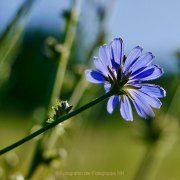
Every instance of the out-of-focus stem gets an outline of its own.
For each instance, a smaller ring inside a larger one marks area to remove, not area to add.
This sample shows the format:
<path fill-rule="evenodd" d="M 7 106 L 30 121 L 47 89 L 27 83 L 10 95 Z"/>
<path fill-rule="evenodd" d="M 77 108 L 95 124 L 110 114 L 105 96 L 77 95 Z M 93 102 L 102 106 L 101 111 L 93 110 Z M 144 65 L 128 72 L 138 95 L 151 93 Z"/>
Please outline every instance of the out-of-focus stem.
<path fill-rule="evenodd" d="M 16 33 L 14 35 L 11 40 L 11 42 L 8 47 L 5 53 L 3 53 L 3 54 L 0 61 L 0 65 L 1 67 L 1 63 L 2 65 L 14 49 L 16 47 L 17 47 L 19 41 L 21 37 L 23 30 L 24 29 L 20 27 Z"/>
<path fill-rule="evenodd" d="M 77 106 L 77 104 L 78 104 L 86 89 L 88 85 L 88 82 L 86 81 L 84 76 L 82 76 L 79 81 L 77 85 L 74 90 L 69 102 L 71 104 L 73 104 L 73 106 Z M 81 91 L 78 90 L 82 89 L 81 90 Z"/>
<path fill-rule="evenodd" d="M 18 10 L 16 14 L 9 24 L 7 26 L 3 32 L 1 34 L 0 39 L 0 43 L 4 42 L 3 41 L 7 36 L 14 26 L 18 23 L 20 18 L 24 15 L 28 13 L 31 7 L 34 0 L 26 0 L 21 6 Z"/>
<path fill-rule="evenodd" d="M 176 81 L 172 81 L 177 83 L 176 84 L 176 85 L 174 89 L 174 93 L 172 95 L 170 100 L 169 105 L 166 111 L 166 114 L 167 116 L 170 110 L 173 105 L 173 103 L 176 99 L 177 98 L 179 97 L 180 89 L 180 82 L 179 78 L 180 80 L 179 76 L 178 76 Z"/>
<path fill-rule="evenodd" d="M 54 104 L 57 98 L 58 98 L 61 93 L 61 91 L 67 66 L 69 57 L 70 56 L 70 52 L 73 44 L 73 42 L 75 38 L 76 30 L 76 26 L 77 24 L 80 11 L 79 4 L 80 4 L 80 0 L 76 0 L 75 2 L 75 6 L 72 8 L 71 13 L 70 19 L 69 26 L 67 30 L 65 41 L 63 45 L 63 48 L 61 56 L 59 60 L 57 71 L 55 79 L 54 86 L 52 92 L 51 100 L 50 103 L 50 107 Z"/>
<path fill-rule="evenodd" d="M 28 17 L 27 16 L 31 8 L 34 1 L 35 0 L 26 0 L 20 7 L 14 17 L 7 26 L 1 34 L 0 37 L 0 66 L 6 60 L 9 55 L 14 49 L 18 43 L 18 42 L 20 39 L 24 29 L 25 25 L 25 21 L 21 21 L 24 20 L 24 17 Z"/>
<path fill-rule="evenodd" d="M 142 161 L 138 169 L 138 171 L 135 178 L 133 179 L 138 180 L 146 180 L 151 178 L 149 177 L 153 175 L 150 172 L 152 171 L 152 167 L 154 163 L 155 158 L 156 160 L 155 156 L 154 147 L 152 146 L 148 147 L 150 146 L 148 146 Z"/>
<path fill-rule="evenodd" d="M 164 143 L 161 142 L 163 137 L 160 136 L 154 143 L 149 146 L 148 146 L 142 161 L 139 167 L 135 177 L 135 180 L 150 180 L 155 179 L 155 177 L 159 168 L 159 167 L 169 148 L 174 143 L 175 139 L 166 139 Z M 173 108 L 173 104 L 175 99 L 178 98 L 180 90 L 180 82 L 178 82 L 177 87 L 176 85 L 175 91 L 172 96 L 164 118 L 164 122 L 168 120 L 168 115 L 171 108 Z"/>

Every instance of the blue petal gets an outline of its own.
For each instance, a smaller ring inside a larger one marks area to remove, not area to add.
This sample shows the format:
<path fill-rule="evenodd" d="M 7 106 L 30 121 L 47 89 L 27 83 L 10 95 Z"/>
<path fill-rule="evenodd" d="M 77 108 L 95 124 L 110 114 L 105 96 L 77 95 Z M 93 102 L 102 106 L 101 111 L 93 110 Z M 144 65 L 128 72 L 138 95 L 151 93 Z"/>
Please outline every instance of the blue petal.
<path fill-rule="evenodd" d="M 108 101 L 107 106 L 107 111 L 111 114 L 115 108 L 117 104 L 117 103 L 119 100 L 119 96 L 111 96 Z"/>
<path fill-rule="evenodd" d="M 152 65 L 154 66 L 150 66 L 146 68 L 138 74 L 135 75 L 130 77 L 129 79 L 131 80 L 128 82 L 139 81 L 144 81 L 153 80 L 158 78 L 163 75 L 164 71 L 163 73 L 163 69 L 156 65 Z"/>
<path fill-rule="evenodd" d="M 108 72 L 107 68 L 101 61 L 98 57 L 95 57 L 93 58 L 94 64 L 97 70 L 101 71 L 105 76 L 108 76 Z"/>
<path fill-rule="evenodd" d="M 111 87 L 111 84 L 110 83 L 106 83 L 105 82 L 104 87 L 106 93 L 110 91 Z"/>
<path fill-rule="evenodd" d="M 141 54 L 143 50 L 144 49 L 139 46 L 138 46 L 134 48 L 133 48 L 127 57 L 127 58 L 123 67 L 123 72 L 125 72 L 134 64 Z"/>
<path fill-rule="evenodd" d="M 124 47 L 123 42 L 121 38 L 116 38 L 110 43 L 111 51 L 111 56 L 112 64 L 116 63 L 116 64 L 120 66 L 121 65 L 123 61 L 124 51 Z"/>
<path fill-rule="evenodd" d="M 155 56 L 151 53 L 149 52 L 139 57 L 137 60 L 132 66 L 129 71 L 135 72 L 136 71 L 151 64 L 151 63 Z"/>
<path fill-rule="evenodd" d="M 143 98 L 131 90 L 129 90 L 130 93 L 133 98 L 134 99 L 131 99 L 139 116 L 143 118 L 148 119 L 148 118 L 156 116 L 154 114 L 154 113 L 151 108 Z"/>
<path fill-rule="evenodd" d="M 133 76 L 134 76 L 138 74 L 144 70 L 144 69 L 148 67 L 143 67 L 135 71 L 130 75 Z"/>
<path fill-rule="evenodd" d="M 137 94 L 137 95 L 143 99 L 144 99 L 144 101 L 152 107 L 155 108 L 160 108 L 162 104 L 158 98 L 154 97 L 152 97 L 148 94 L 141 91 L 141 89 L 139 90 L 133 90 L 132 88 L 131 92 L 133 92 Z"/>
<path fill-rule="evenodd" d="M 105 67 L 109 66 L 112 67 L 110 56 L 109 49 L 108 45 L 102 45 L 104 46 L 100 46 L 99 51 L 99 56 L 101 60 Z"/>
<path fill-rule="evenodd" d="M 87 80 L 93 83 L 97 83 L 98 84 L 106 82 L 105 81 L 103 74 L 100 73 L 100 72 L 93 70 L 86 70 L 85 72 L 86 78 Z"/>
<path fill-rule="evenodd" d="M 136 84 L 138 85 L 142 88 L 140 89 L 143 93 L 144 92 L 149 95 L 153 97 L 156 97 L 161 98 L 166 96 L 166 91 L 161 87 L 156 85 L 150 84 Z"/>
<path fill-rule="evenodd" d="M 123 98 L 123 101 L 121 97 L 120 104 L 120 112 L 123 118 L 128 121 L 132 121 L 133 119 L 132 110 L 131 105 L 127 96 L 123 96 L 124 100 Z"/>
<path fill-rule="evenodd" d="M 148 118 L 154 117 L 154 114 L 151 108 L 147 106 L 143 106 L 138 104 L 137 102 L 133 100 L 134 101 L 132 101 L 137 112 L 139 116 L 145 119 L 150 119 Z"/>

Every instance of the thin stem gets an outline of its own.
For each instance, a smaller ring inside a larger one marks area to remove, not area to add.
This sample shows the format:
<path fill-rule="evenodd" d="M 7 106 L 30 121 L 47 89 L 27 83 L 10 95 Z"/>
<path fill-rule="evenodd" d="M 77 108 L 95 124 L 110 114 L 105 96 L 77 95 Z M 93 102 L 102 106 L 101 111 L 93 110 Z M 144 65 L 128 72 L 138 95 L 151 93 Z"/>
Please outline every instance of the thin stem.
<path fill-rule="evenodd" d="M 174 93 L 171 95 L 171 99 L 170 100 L 169 105 L 166 110 L 166 115 L 168 115 L 172 107 L 174 102 L 178 96 L 180 88 L 180 84 L 179 77 L 178 75 L 177 80 L 178 82 L 176 84 L 174 89 Z"/>
<path fill-rule="evenodd" d="M 3 63 L 8 60 L 9 56 L 12 56 L 13 53 L 17 47 L 18 44 L 21 39 L 22 34 L 23 34 L 26 21 L 25 22 L 25 17 L 27 18 L 28 15 L 31 8 L 33 4 L 34 0 L 28 0 L 24 2 L 18 10 L 14 17 L 13 18 L 9 23 L 0 36 L 0 66 L 3 66 Z M 5 63 L 9 64 L 11 64 L 10 60 L 9 61 Z"/>
<path fill-rule="evenodd" d="M 57 120 L 49 124 L 46 124 L 45 126 L 31 134 L 10 145 L 10 146 L 5 147 L 4 149 L 0 150 L 0 155 L 1 155 L 21 145 L 37 136 L 48 130 L 62 122 L 74 116 L 91 107 L 102 101 L 107 98 L 111 96 L 114 93 L 111 91 L 98 98 L 92 101 L 76 110 L 75 110 L 68 114 L 61 117 Z"/>
<path fill-rule="evenodd" d="M 75 3 L 75 4 L 71 11 L 71 15 L 69 24 L 66 35 L 65 41 L 63 45 L 63 51 L 60 57 L 57 69 L 54 85 L 52 92 L 52 94 L 50 102 L 50 108 L 52 104 L 53 106 L 54 104 L 56 99 L 60 97 L 59 96 L 61 93 L 61 91 L 63 83 L 66 70 L 71 49 L 75 38 L 77 22 L 78 22 L 80 10 L 79 5 L 80 7 L 80 0 L 76 0 Z"/>
<path fill-rule="evenodd" d="M 11 53 L 12 55 L 14 51 L 15 51 L 19 44 L 18 44 L 21 38 L 21 36 L 23 32 L 23 28 L 21 27 L 20 27 L 11 39 L 11 41 L 7 47 L 5 52 L 3 52 L 5 53 L 1 52 L 0 59 L 0 66 L 2 66 L 2 65 L 9 57 L 10 56 L 11 58 Z"/>
<path fill-rule="evenodd" d="M 157 159 L 154 149 L 155 148 L 152 144 L 150 147 L 148 146 L 142 161 L 139 168 L 138 167 L 138 171 L 135 178 L 133 179 L 137 180 L 141 180 L 152 179 L 149 177 L 153 175 L 150 173 L 154 163 L 155 163 L 156 158 Z"/>

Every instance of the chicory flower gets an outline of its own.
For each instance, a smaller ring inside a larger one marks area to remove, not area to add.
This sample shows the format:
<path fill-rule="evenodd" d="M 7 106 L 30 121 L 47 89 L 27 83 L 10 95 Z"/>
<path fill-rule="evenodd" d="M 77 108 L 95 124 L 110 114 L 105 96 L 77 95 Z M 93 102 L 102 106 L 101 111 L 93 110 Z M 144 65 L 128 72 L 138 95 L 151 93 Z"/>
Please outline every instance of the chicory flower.
<path fill-rule="evenodd" d="M 100 84 L 104 84 L 105 91 L 108 92 L 113 89 L 113 96 L 110 97 L 107 104 L 107 112 L 112 113 L 118 103 L 120 104 L 120 112 L 122 116 L 125 120 L 131 121 L 133 120 L 132 109 L 131 104 L 133 104 L 139 116 L 143 118 L 147 119 L 154 116 L 153 108 L 160 108 L 161 104 L 159 98 L 165 97 L 166 93 L 162 87 L 152 84 L 145 82 L 156 79 L 163 75 L 163 69 L 156 65 L 151 64 L 155 56 L 150 52 L 142 54 L 143 48 L 137 45 L 134 49 L 133 48 L 127 57 L 124 54 L 124 46 L 123 42 L 121 38 L 116 38 L 108 45 L 104 45 L 99 48 L 99 57 L 94 57 L 93 59 L 96 70 L 86 70 L 85 73 L 87 80 L 93 83 Z"/>

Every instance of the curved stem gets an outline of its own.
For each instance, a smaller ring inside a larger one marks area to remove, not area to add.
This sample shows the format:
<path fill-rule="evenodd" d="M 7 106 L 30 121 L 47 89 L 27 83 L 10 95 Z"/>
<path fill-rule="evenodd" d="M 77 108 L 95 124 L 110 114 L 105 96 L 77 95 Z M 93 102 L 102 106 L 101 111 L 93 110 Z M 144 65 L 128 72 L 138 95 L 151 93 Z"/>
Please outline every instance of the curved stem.
<path fill-rule="evenodd" d="M 45 125 L 45 126 L 31 134 L 10 145 L 1 150 L 0 151 L 0 155 L 1 155 L 21 145 L 30 140 L 46 131 L 51 128 L 68 119 L 74 116 L 91 107 L 107 98 L 111 96 L 112 94 L 113 96 L 113 92 L 111 91 L 98 98 L 92 101 L 76 110 L 75 110 L 68 114 L 61 117 L 57 120 L 53 122 L 50 124 Z"/>

